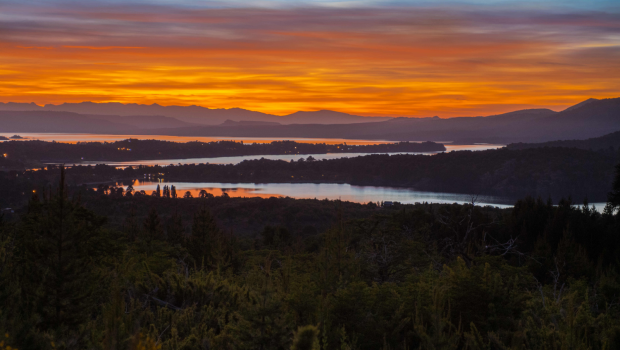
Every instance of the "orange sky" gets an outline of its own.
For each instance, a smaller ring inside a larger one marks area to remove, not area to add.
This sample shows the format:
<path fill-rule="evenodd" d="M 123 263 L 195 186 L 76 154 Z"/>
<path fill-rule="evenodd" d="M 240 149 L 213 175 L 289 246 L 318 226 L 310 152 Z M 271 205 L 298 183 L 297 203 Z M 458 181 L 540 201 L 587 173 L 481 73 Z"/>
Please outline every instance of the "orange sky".
<path fill-rule="evenodd" d="M 191 8 L 168 5 L 125 5 L 111 4 L 30 6 L 10 1 L 0 11 L 0 102 L 34 102 L 38 104 L 87 101 L 179 105 L 195 104 L 212 108 L 238 107 L 281 115 L 300 110 L 330 109 L 359 115 L 441 117 L 486 115 L 526 108 L 543 107 L 559 110 L 591 97 L 620 97 L 620 14 L 601 11 L 562 12 L 558 11 L 471 6 L 450 7 L 308 8 Z"/>

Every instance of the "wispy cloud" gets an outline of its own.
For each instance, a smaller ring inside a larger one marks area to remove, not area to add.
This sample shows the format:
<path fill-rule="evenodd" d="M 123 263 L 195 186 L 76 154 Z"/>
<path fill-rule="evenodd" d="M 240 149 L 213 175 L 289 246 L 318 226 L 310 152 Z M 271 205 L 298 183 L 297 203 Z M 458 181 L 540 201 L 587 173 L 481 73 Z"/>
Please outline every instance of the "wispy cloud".
<path fill-rule="evenodd" d="M 294 6 L 252 2 L 250 6 L 227 7 L 215 2 L 202 3 L 185 1 L 180 4 L 158 1 L 126 4 L 119 1 L 62 4 L 42 0 L 36 4 L 6 3 L 0 16 L 0 95 L 2 100 L 34 101 L 39 103 L 89 100 L 173 104 L 199 104 L 211 107 L 241 107 L 282 114 L 301 109 L 327 108 L 362 114 L 428 116 L 441 112 L 445 116 L 489 114 L 520 107 L 545 107 L 560 108 L 588 97 L 612 97 L 620 92 L 620 13 L 603 8 L 604 1 L 586 11 L 554 6 L 512 6 L 503 1 L 437 6 L 427 2 L 299 2 Z M 28 50 L 24 48 L 55 48 L 51 50 Z"/>
<path fill-rule="evenodd" d="M 143 49 L 147 48 L 145 47 L 120 46 L 80 46 L 64 45 L 61 47 L 66 48 L 78 49 L 99 50 L 106 50 L 125 49 Z"/>

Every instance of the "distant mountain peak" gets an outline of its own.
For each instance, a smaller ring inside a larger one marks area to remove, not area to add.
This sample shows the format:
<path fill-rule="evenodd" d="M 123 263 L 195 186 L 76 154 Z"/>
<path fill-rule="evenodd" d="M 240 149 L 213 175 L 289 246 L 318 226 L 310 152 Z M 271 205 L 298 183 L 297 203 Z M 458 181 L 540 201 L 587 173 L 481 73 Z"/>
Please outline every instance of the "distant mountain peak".
<path fill-rule="evenodd" d="M 245 126 L 256 125 L 254 126 L 263 125 L 280 125 L 282 124 L 276 122 L 256 121 L 243 121 L 245 120 L 237 121 L 227 119 L 227 120 L 220 124 L 218 125 L 223 126 Z"/>
<path fill-rule="evenodd" d="M 590 98 L 588 99 L 570 107 L 569 107 L 563 111 L 569 111 L 578 109 L 589 104 L 600 100 L 594 98 Z"/>

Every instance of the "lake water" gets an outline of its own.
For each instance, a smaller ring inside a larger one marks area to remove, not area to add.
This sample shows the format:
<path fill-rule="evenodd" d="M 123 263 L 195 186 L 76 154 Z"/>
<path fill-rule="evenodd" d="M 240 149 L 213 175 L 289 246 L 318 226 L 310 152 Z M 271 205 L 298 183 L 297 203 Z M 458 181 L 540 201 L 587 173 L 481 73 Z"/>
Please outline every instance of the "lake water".
<path fill-rule="evenodd" d="M 135 191 L 145 191 L 149 196 L 159 185 L 163 190 L 164 186 L 175 185 L 179 198 L 188 191 L 196 198 L 201 190 L 205 190 L 215 196 L 220 196 L 225 192 L 231 197 L 259 197 L 263 198 L 278 197 L 289 197 L 299 199 L 305 198 L 334 200 L 339 199 L 345 201 L 359 203 L 390 201 L 408 204 L 427 202 L 432 203 L 456 203 L 460 204 L 471 203 L 472 196 L 467 194 L 417 191 L 407 188 L 400 187 L 354 186 L 347 184 L 280 183 L 228 183 L 206 182 L 162 182 L 136 180 L 131 183 L 118 183 L 117 185 L 126 187 L 131 184 Z M 516 200 L 495 196 L 478 196 L 476 202 L 480 206 L 490 205 L 495 207 L 504 208 L 512 207 Z M 592 203 L 601 212 L 604 208 L 606 203 Z"/>
<path fill-rule="evenodd" d="M 141 165 L 150 165 L 148 166 L 158 165 L 162 166 L 184 164 L 237 164 L 245 160 L 263 159 L 276 160 L 283 160 L 288 161 L 293 160 L 297 160 L 311 156 L 317 160 L 355 157 L 369 155 L 378 153 L 329 153 L 327 154 L 307 154 L 285 155 L 253 155 L 245 156 L 223 157 L 201 158 L 174 159 L 156 160 L 142 160 L 122 162 L 102 161 L 85 161 L 81 163 L 86 165 L 105 164 L 113 166 L 122 167 Z M 431 155 L 439 152 L 402 152 L 393 154 L 422 154 Z"/>
<path fill-rule="evenodd" d="M 471 196 L 462 194 L 415 191 L 410 189 L 404 188 L 369 186 L 354 186 L 347 184 L 322 184 L 300 183 L 213 183 L 167 182 L 140 181 L 136 180 L 132 184 L 135 191 L 144 191 L 149 195 L 156 190 L 157 184 L 161 187 L 174 185 L 180 197 L 188 190 L 196 198 L 202 189 L 216 196 L 220 196 L 225 192 L 231 197 L 259 197 L 263 198 L 276 197 L 282 197 L 320 199 L 340 200 L 361 203 L 388 201 L 395 201 L 403 203 L 430 202 L 435 203 L 471 203 Z M 491 205 L 501 207 L 508 207 L 512 205 L 512 201 L 500 197 L 486 196 L 480 196 L 477 201 L 482 205 Z M 127 187 L 129 183 L 120 183 L 117 185 Z"/>
<path fill-rule="evenodd" d="M 374 140 L 324 139 L 298 138 L 246 138 L 224 137 L 185 137 L 162 135 L 120 135 L 98 134 L 46 133 L 19 133 L 26 140 L 36 140 L 72 143 L 83 142 L 112 142 L 131 138 L 138 139 L 154 139 L 177 142 L 187 142 L 194 141 L 209 142 L 226 140 L 241 141 L 245 143 L 268 143 L 287 140 L 303 143 L 315 143 L 361 145 L 390 143 L 396 141 Z M 125 162 L 101 161 L 85 161 L 80 164 L 105 164 L 122 167 L 133 165 L 159 165 L 164 166 L 172 164 L 198 164 L 202 163 L 219 164 L 236 164 L 246 160 L 258 159 L 263 158 L 273 160 L 296 160 L 310 156 L 318 160 L 354 157 L 375 153 L 336 153 L 332 154 L 265 155 L 225 157 L 148 160 L 140 160 Z M 492 144 L 452 145 L 446 141 L 447 151 L 470 150 L 475 151 L 501 148 L 505 145 Z M 441 152 L 406 152 L 401 154 L 435 154 Z M 0 133 L 0 136 L 11 137 L 13 133 Z"/>
<path fill-rule="evenodd" d="M 185 142 L 198 141 L 202 142 L 225 141 L 241 141 L 245 143 L 270 143 L 274 141 L 293 141 L 301 143 L 315 143 L 338 144 L 346 143 L 349 145 L 366 145 L 392 143 L 399 141 L 378 140 L 341 139 L 335 138 L 255 138 L 233 137 L 199 137 L 193 136 L 189 137 L 181 136 L 157 135 L 123 135 L 101 134 L 71 133 L 20 133 L 19 135 L 25 140 L 31 140 L 52 141 L 68 143 L 87 142 L 111 142 L 129 139 L 129 138 L 143 140 L 152 139 L 176 142 Z M 505 145 L 493 144 L 453 145 L 448 141 L 437 141 L 446 145 L 448 151 L 469 149 L 476 150 L 493 149 L 502 147 Z M 14 133 L 0 133 L 0 135 L 8 138 L 14 135 Z"/>
<path fill-rule="evenodd" d="M 303 143 L 315 143 L 338 144 L 346 143 L 350 145 L 361 145 L 391 143 L 395 141 L 371 140 L 328 139 L 316 138 L 255 138 L 233 137 L 201 137 L 193 136 L 189 137 L 181 136 L 157 135 L 124 135 L 102 134 L 72 133 L 20 133 L 19 136 L 26 140 L 33 140 L 52 141 L 68 143 L 87 142 L 111 142 L 125 140 L 129 138 L 143 140 L 151 139 L 179 142 L 189 142 L 193 141 L 208 142 L 227 140 L 228 141 L 242 141 L 245 143 L 269 143 L 276 141 L 288 140 Z M 8 138 L 14 135 L 14 133 L 0 133 L 0 136 L 4 136 Z"/>
<path fill-rule="evenodd" d="M 319 199 L 340 200 L 359 203 L 390 201 L 399 202 L 405 204 L 413 204 L 417 202 L 440 203 L 456 203 L 460 204 L 471 203 L 472 196 L 464 194 L 416 191 L 408 188 L 382 187 L 376 186 L 355 186 L 347 184 L 280 183 L 216 183 L 206 182 L 202 183 L 182 182 L 160 182 L 136 180 L 131 183 L 118 183 L 116 185 L 126 187 L 131 184 L 135 191 L 144 191 L 149 195 L 156 190 L 157 184 L 163 189 L 164 185 L 175 186 L 179 197 L 183 196 L 185 192 L 189 191 L 193 197 L 197 197 L 202 189 L 215 196 L 220 196 L 225 192 L 231 197 L 259 197 L 263 198 L 278 197 L 289 197 L 299 199 Z M 484 206 L 488 205 L 503 208 L 513 207 L 515 200 L 496 196 L 478 196 L 476 200 L 477 205 Z M 606 203 L 591 203 L 599 212 L 604 209 Z"/>

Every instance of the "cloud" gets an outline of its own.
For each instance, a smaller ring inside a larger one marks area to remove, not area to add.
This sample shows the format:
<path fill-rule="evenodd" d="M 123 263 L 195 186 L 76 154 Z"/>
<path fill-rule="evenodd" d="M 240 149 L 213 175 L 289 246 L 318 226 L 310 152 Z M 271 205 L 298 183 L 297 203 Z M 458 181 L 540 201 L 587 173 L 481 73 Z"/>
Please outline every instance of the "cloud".
<path fill-rule="evenodd" d="M 297 110 L 334 109 L 360 114 L 428 116 L 443 111 L 442 116 L 474 115 L 498 113 L 517 106 L 563 108 L 566 104 L 592 97 L 611 97 L 620 90 L 620 75 L 608 72 L 619 72 L 620 13 L 600 10 L 577 11 L 553 8 L 512 7 L 504 4 L 435 6 L 392 3 L 372 7 L 349 3 L 344 6 L 289 6 L 233 7 L 175 5 L 165 2 L 134 3 L 108 2 L 73 3 L 69 6 L 51 2 L 41 2 L 37 5 L 10 2 L 0 15 L 0 94 L 3 100 L 34 101 L 40 103 L 88 100 L 172 104 L 197 104 L 212 107 L 240 107 L 283 114 Z M 55 48 L 51 50 L 27 50 L 23 48 Z"/>
<path fill-rule="evenodd" d="M 78 46 L 64 45 L 61 47 L 66 48 L 78 49 L 97 50 L 105 50 L 126 49 L 143 49 L 146 47 L 135 47 L 127 46 L 129 47 L 123 46 Z"/>

